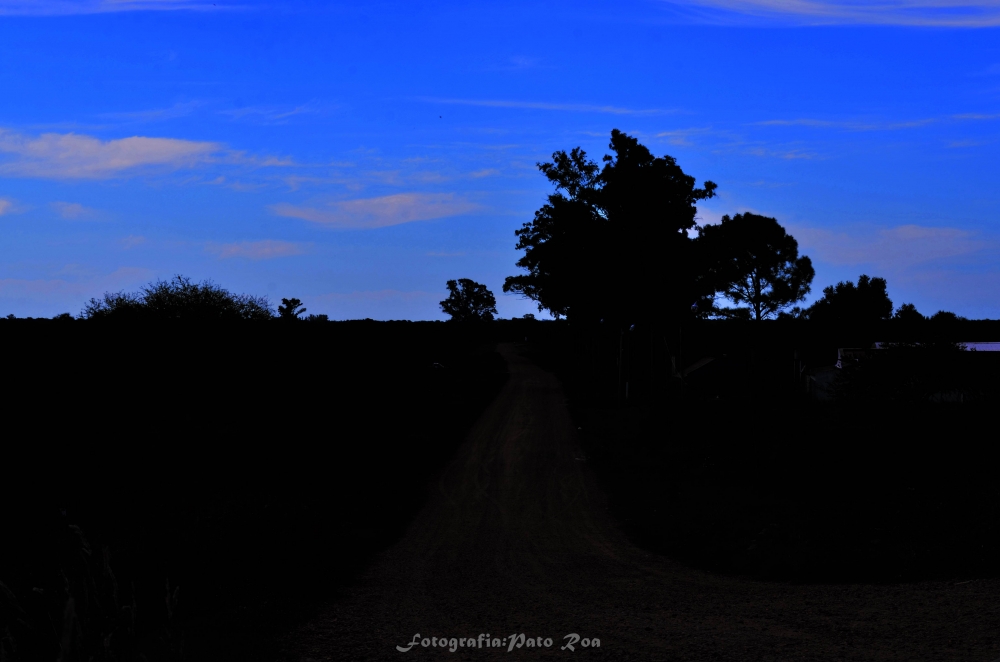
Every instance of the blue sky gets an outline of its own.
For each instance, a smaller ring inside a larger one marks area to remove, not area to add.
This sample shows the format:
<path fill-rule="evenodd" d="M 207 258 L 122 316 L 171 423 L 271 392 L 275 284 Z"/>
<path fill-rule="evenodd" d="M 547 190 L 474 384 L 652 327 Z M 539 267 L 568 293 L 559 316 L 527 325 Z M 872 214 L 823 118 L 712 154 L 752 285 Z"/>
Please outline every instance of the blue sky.
<path fill-rule="evenodd" d="M 885 0 L 879 3 L 815 0 L 706 0 L 699 2 L 252 2 L 0 0 L 0 315 L 43 316 L 79 311 L 88 298 L 179 273 L 216 282 L 234 291 L 303 299 L 310 311 L 342 318 L 438 319 L 445 279 L 467 277 L 489 284 L 505 317 L 535 311 L 533 303 L 499 293 L 504 277 L 516 273 L 515 229 L 530 218 L 550 190 L 534 163 L 578 144 L 599 159 L 613 127 L 637 136 L 657 154 L 671 154 L 697 181 L 717 181 L 720 195 L 698 209 L 701 222 L 748 210 L 778 217 L 817 265 L 813 290 L 864 273 L 886 277 L 894 303 L 914 302 L 924 314 L 945 308 L 970 317 L 1000 318 L 1000 168 L 1000 7 L 992 0 Z"/>

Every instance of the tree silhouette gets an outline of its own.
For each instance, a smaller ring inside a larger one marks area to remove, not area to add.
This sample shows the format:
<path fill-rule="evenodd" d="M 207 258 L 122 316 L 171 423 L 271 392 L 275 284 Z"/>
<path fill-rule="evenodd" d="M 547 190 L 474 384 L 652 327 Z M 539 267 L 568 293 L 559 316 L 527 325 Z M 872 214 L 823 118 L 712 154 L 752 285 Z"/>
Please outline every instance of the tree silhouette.
<path fill-rule="evenodd" d="M 212 321 L 272 319 L 273 313 L 267 298 L 247 295 L 236 295 L 209 281 L 195 283 L 189 278 L 178 275 L 169 281 L 158 281 L 148 284 L 137 292 L 105 293 L 101 299 L 91 299 L 84 308 L 81 316 L 86 319 L 184 320 Z"/>
<path fill-rule="evenodd" d="M 695 226 L 696 201 L 714 196 L 715 183 L 705 181 L 704 188 L 695 188 L 695 179 L 685 174 L 671 156 L 656 157 L 634 138 L 615 129 L 611 132 L 610 155 L 605 155 L 603 169 L 579 148 L 554 153 L 552 162 L 538 164 L 538 168 L 557 188 L 533 219 L 517 231 L 517 249 L 525 252 L 516 264 L 528 273 L 507 278 L 502 289 L 534 299 L 540 308 L 572 319 L 595 321 L 603 319 L 625 323 L 686 314 L 699 296 L 697 279 L 691 268 L 690 243 L 686 231 Z"/>
<path fill-rule="evenodd" d="M 701 226 L 697 240 L 704 276 L 716 291 L 736 303 L 748 306 L 753 319 L 759 321 L 776 315 L 782 310 L 805 298 L 815 273 L 808 256 L 798 256 L 798 242 L 773 218 L 750 213 L 732 216 L 723 216 L 720 224 Z M 737 317 L 747 315 L 738 309 L 720 309 L 723 316 Z"/>
<path fill-rule="evenodd" d="M 484 285 L 469 279 L 448 280 L 446 285 L 450 293 L 446 299 L 440 302 L 441 310 L 449 315 L 452 321 L 466 322 L 473 321 L 492 321 L 497 312 L 495 298 L 492 292 Z"/>
<path fill-rule="evenodd" d="M 929 320 L 936 323 L 950 323 L 967 320 L 965 318 L 949 311 L 940 310 L 930 317 Z"/>
<path fill-rule="evenodd" d="M 803 312 L 803 316 L 809 319 L 824 322 L 869 322 L 890 319 L 893 313 L 893 304 L 886 291 L 886 282 L 883 278 L 860 275 L 856 286 L 852 281 L 843 281 L 823 289 L 823 297 Z"/>
<path fill-rule="evenodd" d="M 296 298 L 282 298 L 277 310 L 280 318 L 284 320 L 299 320 L 301 315 L 306 312 L 306 308 L 302 306 L 302 301 Z"/>
<path fill-rule="evenodd" d="M 925 316 L 918 312 L 914 304 L 910 303 L 902 304 L 893 314 L 893 319 L 894 319 L 906 322 L 922 322 L 926 320 Z"/>

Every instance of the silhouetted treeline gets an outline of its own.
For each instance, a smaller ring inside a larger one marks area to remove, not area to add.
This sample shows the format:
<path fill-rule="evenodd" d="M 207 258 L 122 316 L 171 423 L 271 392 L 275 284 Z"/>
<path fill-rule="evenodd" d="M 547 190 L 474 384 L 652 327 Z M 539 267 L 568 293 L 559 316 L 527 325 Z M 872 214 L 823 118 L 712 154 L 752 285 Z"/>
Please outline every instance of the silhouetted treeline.
<path fill-rule="evenodd" d="M 503 291 L 524 295 L 557 317 L 564 316 L 578 323 L 649 324 L 676 324 L 705 316 L 771 318 L 807 296 L 814 273 L 810 258 L 798 254 L 798 242 L 773 218 L 751 213 L 724 216 L 719 224 L 696 226 L 698 201 L 714 197 L 717 185 L 709 180 L 699 189 L 671 156 L 655 157 L 639 140 L 617 130 L 611 131 L 610 151 L 599 167 L 581 148 L 553 153 L 553 161 L 537 165 L 557 189 L 531 220 L 515 232 L 518 238 L 517 248 L 525 253 L 516 265 L 528 273 L 506 278 Z M 716 305 L 718 296 L 738 305 L 733 308 Z"/>

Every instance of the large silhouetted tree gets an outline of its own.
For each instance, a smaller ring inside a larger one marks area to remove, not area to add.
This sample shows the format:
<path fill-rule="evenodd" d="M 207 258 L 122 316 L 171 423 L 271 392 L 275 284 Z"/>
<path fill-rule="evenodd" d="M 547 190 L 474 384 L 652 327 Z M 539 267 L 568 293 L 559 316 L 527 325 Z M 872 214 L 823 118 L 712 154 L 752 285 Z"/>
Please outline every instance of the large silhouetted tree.
<path fill-rule="evenodd" d="M 823 289 L 823 297 L 802 313 L 806 318 L 822 322 L 870 322 L 889 319 L 893 314 L 893 304 L 887 293 L 885 279 L 861 274 L 856 285 L 851 281 L 843 281 Z"/>
<path fill-rule="evenodd" d="M 446 285 L 450 293 L 446 299 L 440 302 L 441 310 L 449 315 L 452 321 L 466 322 L 475 321 L 491 321 L 497 313 L 495 297 L 486 285 L 478 283 L 470 279 L 447 280 Z"/>
<path fill-rule="evenodd" d="M 706 282 L 712 284 L 713 289 L 735 303 L 749 307 L 749 316 L 758 321 L 774 316 L 782 310 L 805 298 L 809 291 L 814 272 L 810 258 L 798 255 L 798 242 L 773 218 L 750 213 L 722 216 L 721 223 L 699 227 L 698 243 L 701 270 Z M 738 316 L 739 310 L 730 310 L 729 316 Z"/>
<path fill-rule="evenodd" d="M 101 299 L 91 299 L 82 311 L 82 318 L 91 319 L 180 320 L 215 321 L 238 320 L 265 320 L 274 317 L 268 298 L 233 293 L 209 281 L 195 283 L 189 278 L 179 275 L 168 281 L 163 280 L 150 283 L 136 292 L 105 293 Z"/>
<path fill-rule="evenodd" d="M 687 230 L 695 226 L 696 201 L 714 196 L 715 183 L 705 181 L 704 188 L 696 188 L 694 178 L 685 174 L 671 156 L 655 157 L 634 138 L 615 129 L 611 135 L 611 155 L 605 155 L 603 168 L 589 159 L 581 148 L 554 153 L 552 162 L 537 165 L 557 189 L 532 220 L 516 231 L 518 249 L 525 252 L 516 264 L 528 273 L 506 278 L 503 291 L 524 295 L 552 313 L 580 320 L 613 320 L 621 323 L 660 319 L 690 312 L 691 304 L 703 295 L 694 269 Z"/>

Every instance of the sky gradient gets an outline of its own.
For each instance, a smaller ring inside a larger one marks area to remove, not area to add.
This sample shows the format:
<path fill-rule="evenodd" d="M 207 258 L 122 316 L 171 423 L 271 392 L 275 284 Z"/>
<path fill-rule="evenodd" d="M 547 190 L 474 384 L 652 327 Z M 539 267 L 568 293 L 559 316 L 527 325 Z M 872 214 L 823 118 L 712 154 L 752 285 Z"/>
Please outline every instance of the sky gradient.
<path fill-rule="evenodd" d="M 504 318 L 536 311 L 532 302 L 500 294 L 503 277 L 516 273 L 515 231 L 543 203 L 550 186 L 534 165 L 556 150 L 581 146 L 597 160 L 605 153 L 612 127 L 636 136 L 657 155 L 672 154 L 687 173 L 719 184 L 719 196 L 698 207 L 700 223 L 745 210 L 778 217 L 817 266 L 811 301 L 826 285 L 864 273 L 885 277 L 895 305 L 911 301 L 925 315 L 944 308 L 972 318 L 1000 318 L 1000 169 L 1000 7 L 993 1 L 901 0 L 878 3 L 783 0 L 707 0 L 700 2 L 395 3 L 99 1 L 0 2 L 0 315 L 41 316 L 79 312 L 88 298 L 178 274 L 214 281 L 233 291 L 302 299 L 310 311 L 335 318 L 438 319 L 447 278 L 472 278 L 492 288 Z"/>

